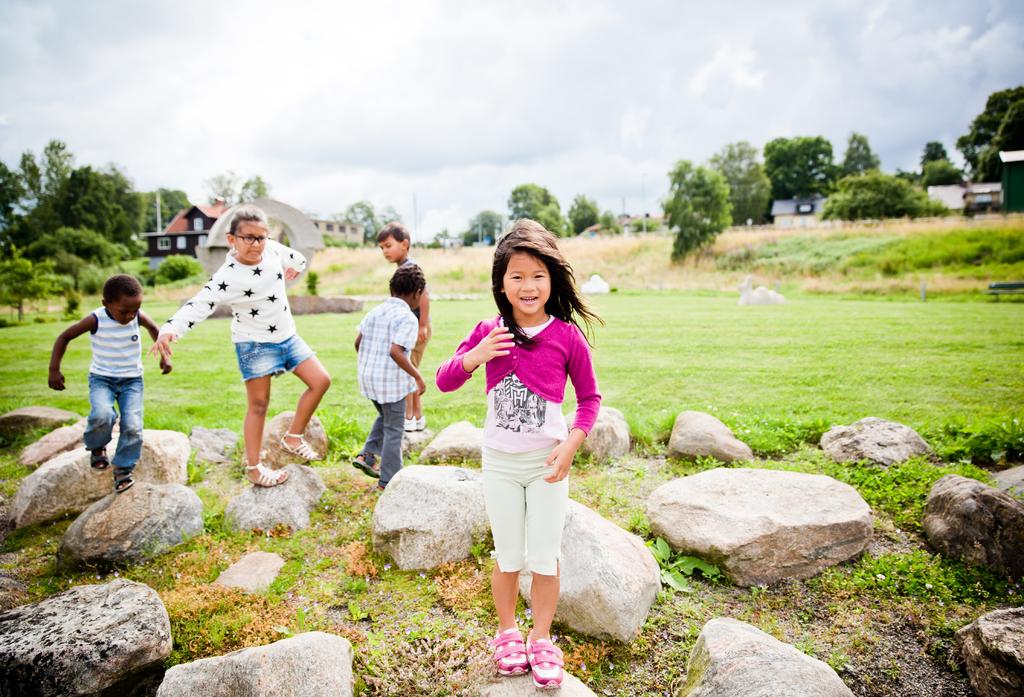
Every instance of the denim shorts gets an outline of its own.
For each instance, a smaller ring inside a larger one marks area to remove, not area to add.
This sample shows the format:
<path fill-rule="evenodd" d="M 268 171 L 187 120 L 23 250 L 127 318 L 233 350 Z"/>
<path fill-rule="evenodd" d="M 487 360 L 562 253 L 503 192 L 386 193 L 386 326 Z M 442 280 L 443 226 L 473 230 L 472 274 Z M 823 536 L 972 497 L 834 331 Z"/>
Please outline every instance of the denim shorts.
<path fill-rule="evenodd" d="M 244 381 L 267 376 L 276 376 L 293 370 L 303 362 L 315 355 L 308 345 L 297 334 L 280 343 L 258 342 L 240 342 L 235 344 L 238 365 Z"/>

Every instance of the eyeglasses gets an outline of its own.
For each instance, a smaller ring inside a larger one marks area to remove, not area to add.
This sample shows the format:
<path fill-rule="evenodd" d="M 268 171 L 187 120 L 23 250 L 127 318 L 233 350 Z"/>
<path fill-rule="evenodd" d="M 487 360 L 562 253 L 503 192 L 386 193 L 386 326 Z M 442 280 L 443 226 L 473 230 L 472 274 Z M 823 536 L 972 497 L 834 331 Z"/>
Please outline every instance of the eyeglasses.
<path fill-rule="evenodd" d="M 254 246 L 260 244 L 262 244 L 266 242 L 268 238 L 267 236 L 257 236 L 239 235 L 235 235 L 236 239 L 242 240 L 250 246 Z"/>

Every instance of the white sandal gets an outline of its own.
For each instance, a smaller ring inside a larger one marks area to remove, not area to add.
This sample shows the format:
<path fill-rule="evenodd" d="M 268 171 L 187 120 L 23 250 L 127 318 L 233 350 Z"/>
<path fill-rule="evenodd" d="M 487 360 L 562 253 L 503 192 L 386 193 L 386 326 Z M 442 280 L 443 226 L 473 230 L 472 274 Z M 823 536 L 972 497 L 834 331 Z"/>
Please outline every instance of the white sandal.
<path fill-rule="evenodd" d="M 247 477 L 254 486 L 269 488 L 282 484 L 288 477 L 288 472 L 281 470 L 271 470 L 261 463 L 254 465 L 245 465 L 245 471 L 258 471 L 258 477 L 255 481 Z"/>
<path fill-rule="evenodd" d="M 319 460 L 322 458 L 304 440 L 303 434 L 286 433 L 280 440 L 281 447 L 287 452 L 298 456 L 308 461 Z M 299 444 L 295 446 L 290 445 L 286 440 L 287 437 L 299 438 Z"/>

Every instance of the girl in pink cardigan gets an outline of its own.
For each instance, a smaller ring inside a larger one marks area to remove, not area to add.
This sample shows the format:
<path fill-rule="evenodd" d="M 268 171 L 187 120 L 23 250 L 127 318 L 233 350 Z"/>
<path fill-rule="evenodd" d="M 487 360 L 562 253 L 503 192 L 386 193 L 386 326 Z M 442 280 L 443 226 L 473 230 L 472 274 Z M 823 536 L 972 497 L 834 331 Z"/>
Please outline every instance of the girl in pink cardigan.
<path fill-rule="evenodd" d="M 510 232 L 497 243 L 492 270 L 492 290 L 500 316 L 479 322 L 450 359 L 439 367 L 436 378 L 438 389 L 447 392 L 461 387 L 484 364 L 488 407 L 484 430 L 483 483 L 486 506 L 492 529 L 497 562 L 492 577 L 492 592 L 500 626 L 492 643 L 496 671 L 503 676 L 531 672 L 537 688 L 559 688 L 563 678 L 561 651 L 550 641 L 550 628 L 559 596 L 559 557 L 568 496 L 568 472 L 577 450 L 596 421 L 601 399 L 593 369 L 589 344 L 580 328 L 581 320 L 588 329 L 601 319 L 591 312 L 575 288 L 573 272 L 557 248 L 555 237 L 537 222 L 525 219 L 516 221 Z M 519 572 L 525 567 L 532 573 L 531 605 L 534 625 L 525 642 L 515 619 Z M 576 392 L 577 410 L 570 430 L 561 411 L 567 377 Z"/>

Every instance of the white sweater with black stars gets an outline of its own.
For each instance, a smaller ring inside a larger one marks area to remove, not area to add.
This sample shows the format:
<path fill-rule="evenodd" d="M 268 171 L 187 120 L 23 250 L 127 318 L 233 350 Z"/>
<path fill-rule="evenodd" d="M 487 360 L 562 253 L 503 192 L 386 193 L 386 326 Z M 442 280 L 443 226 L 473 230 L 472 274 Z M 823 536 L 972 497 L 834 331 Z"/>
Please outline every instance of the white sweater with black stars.
<path fill-rule="evenodd" d="M 261 261 L 254 265 L 246 265 L 238 261 L 233 252 L 229 252 L 223 264 L 199 293 L 181 307 L 161 328 L 160 334 L 172 333 L 179 339 L 211 314 L 217 304 L 230 304 L 233 317 L 231 328 L 233 343 L 249 341 L 279 343 L 295 335 L 295 325 L 289 309 L 283 272 L 288 268 L 301 272 L 306 268 L 307 261 L 302 254 L 273 240 L 267 240 Z"/>

